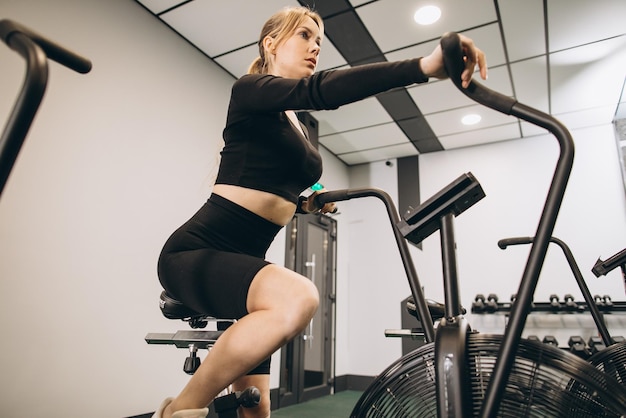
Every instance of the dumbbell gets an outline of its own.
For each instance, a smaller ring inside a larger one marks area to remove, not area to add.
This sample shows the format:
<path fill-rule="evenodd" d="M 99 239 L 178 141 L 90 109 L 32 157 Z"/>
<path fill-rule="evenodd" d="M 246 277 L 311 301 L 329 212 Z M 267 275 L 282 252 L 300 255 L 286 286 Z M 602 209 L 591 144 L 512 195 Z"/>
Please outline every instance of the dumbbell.
<path fill-rule="evenodd" d="M 554 294 L 551 294 L 549 298 L 550 302 L 550 308 L 553 310 L 560 310 L 561 306 L 558 295 Z"/>
<path fill-rule="evenodd" d="M 536 335 L 529 335 L 527 338 L 527 340 L 536 341 L 536 342 L 540 342 L 540 340 L 538 336 Z"/>
<path fill-rule="evenodd" d="M 485 296 L 482 294 L 477 294 L 475 297 L 473 304 L 472 302 L 472 307 L 471 309 L 473 313 L 483 313 L 485 310 Z"/>
<path fill-rule="evenodd" d="M 617 344 L 618 343 L 624 343 L 626 340 L 623 336 L 613 336 L 612 339 L 613 343 Z"/>
<path fill-rule="evenodd" d="M 569 311 L 574 311 L 578 309 L 578 304 L 574 301 L 574 297 L 570 294 L 566 294 L 564 297 L 565 305 L 565 309 Z"/>
<path fill-rule="evenodd" d="M 604 295 L 603 300 L 604 303 L 607 311 L 608 311 L 612 310 L 613 306 L 613 303 L 611 297 L 608 295 Z"/>
<path fill-rule="evenodd" d="M 547 335 L 546 337 L 545 335 L 542 341 L 542 342 L 546 344 L 552 345 L 556 347 L 558 347 L 558 343 L 557 339 L 553 336 L 551 335 Z"/>
<path fill-rule="evenodd" d="M 588 346 L 591 354 L 595 354 L 597 352 L 602 350 L 606 347 L 601 337 L 597 336 L 591 336 L 588 341 Z"/>
<path fill-rule="evenodd" d="M 492 313 L 497 311 L 498 309 L 498 297 L 496 294 L 492 293 L 490 294 L 489 294 L 486 302 L 485 303 L 485 310 Z"/>
<path fill-rule="evenodd" d="M 568 341 L 568 345 L 571 352 L 576 355 L 586 360 L 590 355 L 590 353 L 586 346 L 584 341 L 581 336 L 571 336 Z"/>
<path fill-rule="evenodd" d="M 606 308 L 606 306 L 603 299 L 600 295 L 594 295 L 594 301 L 599 310 L 604 311 Z"/>

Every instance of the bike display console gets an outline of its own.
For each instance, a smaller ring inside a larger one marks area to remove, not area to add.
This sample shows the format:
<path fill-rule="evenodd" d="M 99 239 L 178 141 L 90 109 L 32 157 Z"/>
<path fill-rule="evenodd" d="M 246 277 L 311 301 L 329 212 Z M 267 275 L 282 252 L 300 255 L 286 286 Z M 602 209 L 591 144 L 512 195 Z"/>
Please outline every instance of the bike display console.
<path fill-rule="evenodd" d="M 476 179 L 471 172 L 469 172 L 459 177 L 426 201 L 414 209 L 410 209 L 399 223 L 398 227 L 403 236 L 412 243 L 417 245 L 422 241 L 440 228 L 440 220 L 443 215 L 451 213 L 457 216 L 486 196 L 480 184 Z"/>

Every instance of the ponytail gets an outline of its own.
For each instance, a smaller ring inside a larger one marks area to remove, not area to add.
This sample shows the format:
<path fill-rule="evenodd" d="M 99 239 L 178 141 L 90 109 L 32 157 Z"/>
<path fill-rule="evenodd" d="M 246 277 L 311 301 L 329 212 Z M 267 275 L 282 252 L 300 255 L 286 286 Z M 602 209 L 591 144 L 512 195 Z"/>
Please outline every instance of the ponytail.
<path fill-rule="evenodd" d="M 259 55 L 250 65 L 247 70 L 247 74 L 263 74 L 264 66 L 263 60 Z"/>

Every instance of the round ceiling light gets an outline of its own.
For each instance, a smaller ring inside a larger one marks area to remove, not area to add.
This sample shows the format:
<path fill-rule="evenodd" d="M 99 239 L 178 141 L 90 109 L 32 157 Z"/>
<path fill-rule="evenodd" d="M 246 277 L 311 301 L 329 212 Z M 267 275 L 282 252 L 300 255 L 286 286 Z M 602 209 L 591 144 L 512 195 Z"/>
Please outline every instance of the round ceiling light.
<path fill-rule="evenodd" d="M 423 25 L 429 25 L 438 21 L 441 16 L 441 11 L 437 6 L 428 5 L 430 6 L 425 6 L 417 10 L 414 15 L 414 18 L 417 23 Z"/>
<path fill-rule="evenodd" d="M 481 120 L 481 116 L 477 114 L 468 114 L 462 118 L 462 123 L 465 125 L 474 125 L 480 122 Z"/>

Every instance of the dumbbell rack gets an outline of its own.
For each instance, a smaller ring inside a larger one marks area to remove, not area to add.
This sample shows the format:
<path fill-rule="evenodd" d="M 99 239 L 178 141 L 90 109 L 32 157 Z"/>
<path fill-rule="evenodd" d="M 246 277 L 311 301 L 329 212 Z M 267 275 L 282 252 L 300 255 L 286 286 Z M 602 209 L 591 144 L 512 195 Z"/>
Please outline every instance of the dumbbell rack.
<path fill-rule="evenodd" d="M 530 312 L 565 313 L 586 313 L 591 311 L 586 301 L 575 301 L 571 295 L 565 295 L 563 301 L 560 301 L 557 295 L 550 295 L 550 301 L 542 302 L 532 302 Z M 497 295 L 490 294 L 486 297 L 481 294 L 477 294 L 471 308 L 472 314 L 509 314 L 515 300 L 514 296 L 511 297 L 512 300 L 508 302 L 499 302 Z M 600 311 L 608 314 L 626 312 L 626 301 L 612 301 L 609 295 L 602 296 L 596 295 L 594 298 L 595 304 Z"/>

